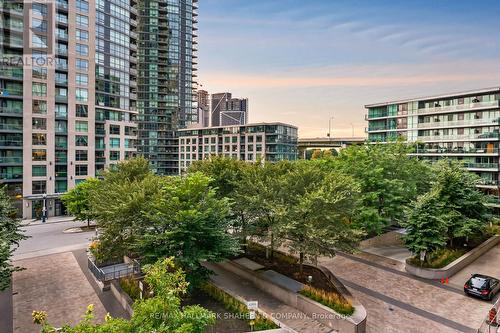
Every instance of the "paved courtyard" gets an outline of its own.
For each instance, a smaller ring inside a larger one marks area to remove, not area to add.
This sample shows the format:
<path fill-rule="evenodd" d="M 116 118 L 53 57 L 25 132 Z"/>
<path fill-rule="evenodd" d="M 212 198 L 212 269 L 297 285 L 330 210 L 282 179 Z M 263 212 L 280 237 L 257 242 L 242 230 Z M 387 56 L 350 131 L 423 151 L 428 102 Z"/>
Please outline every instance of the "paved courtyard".
<path fill-rule="evenodd" d="M 491 304 L 465 296 L 462 292 L 449 286 L 442 286 L 435 282 L 425 281 L 412 277 L 398 269 L 399 264 L 392 268 L 386 262 L 380 263 L 374 263 L 365 258 L 351 256 L 337 255 L 336 257 L 322 259 L 320 263 L 329 268 L 344 283 L 366 308 L 368 313 L 367 328 L 369 333 L 401 333 L 454 332 L 473 333 L 481 324 Z"/>
<path fill-rule="evenodd" d="M 75 323 L 80 321 L 88 305 L 93 303 L 95 307 L 94 313 L 97 320 L 102 321 L 107 312 L 93 288 L 82 271 L 72 252 L 61 253 L 16 261 L 15 264 L 24 267 L 25 271 L 15 272 L 13 280 L 13 323 L 15 333 L 29 333 L 38 332 L 40 328 L 33 324 L 31 315 L 33 310 L 47 310 L 50 323 L 58 327 L 66 323 Z"/>
<path fill-rule="evenodd" d="M 471 274 L 478 273 L 488 275 L 500 279 L 500 244 L 498 244 L 472 263 L 454 275 L 450 279 L 450 284 L 462 290 L 465 281 L 470 278 Z"/>

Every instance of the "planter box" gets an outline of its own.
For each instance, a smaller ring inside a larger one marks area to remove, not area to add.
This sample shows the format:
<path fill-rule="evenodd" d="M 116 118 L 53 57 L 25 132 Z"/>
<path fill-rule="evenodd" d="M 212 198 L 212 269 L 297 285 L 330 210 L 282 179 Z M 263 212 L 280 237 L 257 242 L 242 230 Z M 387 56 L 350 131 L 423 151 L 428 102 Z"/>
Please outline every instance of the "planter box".
<path fill-rule="evenodd" d="M 500 236 L 497 235 L 492 237 L 478 246 L 446 266 L 442 268 L 437 269 L 429 268 L 423 268 L 411 265 L 407 263 L 405 265 L 405 270 L 411 274 L 425 279 L 440 279 L 449 277 L 453 275 L 474 261 L 495 246 L 500 243 Z"/>
<path fill-rule="evenodd" d="M 275 284 L 264 276 L 261 276 L 254 272 L 236 263 L 229 261 L 213 265 L 219 265 L 224 269 L 234 273 L 243 278 L 250 281 L 256 286 L 284 303 L 297 309 L 303 312 L 311 318 L 335 330 L 345 333 L 364 333 L 366 330 L 366 321 L 367 313 L 363 306 L 359 303 L 355 305 L 355 311 L 351 316 L 347 316 L 339 314 L 332 309 L 304 296 L 285 289 Z"/>

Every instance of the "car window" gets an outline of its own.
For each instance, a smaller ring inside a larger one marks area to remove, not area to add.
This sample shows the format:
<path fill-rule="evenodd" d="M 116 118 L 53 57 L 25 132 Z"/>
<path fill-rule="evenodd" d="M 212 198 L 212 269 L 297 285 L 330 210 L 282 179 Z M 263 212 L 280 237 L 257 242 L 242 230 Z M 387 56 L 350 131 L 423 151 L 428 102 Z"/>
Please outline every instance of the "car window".
<path fill-rule="evenodd" d="M 471 279 L 471 283 L 472 287 L 480 289 L 481 288 L 486 287 L 487 282 L 486 279 L 481 278 L 477 277 L 475 277 Z"/>

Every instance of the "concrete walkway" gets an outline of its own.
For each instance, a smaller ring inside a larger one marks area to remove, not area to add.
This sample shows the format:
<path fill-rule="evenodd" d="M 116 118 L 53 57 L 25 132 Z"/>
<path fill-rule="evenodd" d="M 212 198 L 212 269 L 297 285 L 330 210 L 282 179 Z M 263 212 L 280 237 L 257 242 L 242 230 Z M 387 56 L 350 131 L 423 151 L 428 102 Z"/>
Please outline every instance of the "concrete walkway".
<path fill-rule="evenodd" d="M 207 264 L 207 267 L 216 273 L 211 278 L 215 285 L 219 286 L 241 297 L 246 301 L 258 301 L 259 308 L 284 324 L 297 332 L 304 333 L 328 333 L 333 331 L 331 329 L 310 318 L 304 313 L 294 308 L 284 304 L 279 300 L 259 289 L 249 281 L 241 277 L 218 266 L 211 264 Z"/>
<path fill-rule="evenodd" d="M 40 327 L 33 324 L 31 315 L 33 310 L 42 310 L 47 312 L 49 322 L 59 328 L 66 323 L 74 324 L 80 321 L 88 305 L 94 304 L 94 313 L 96 322 L 102 322 L 107 312 L 80 267 L 77 261 L 71 252 L 66 252 L 52 255 L 16 261 L 15 264 L 24 267 L 23 271 L 15 272 L 13 278 L 13 319 L 14 333 L 31 333 L 40 331 Z"/>

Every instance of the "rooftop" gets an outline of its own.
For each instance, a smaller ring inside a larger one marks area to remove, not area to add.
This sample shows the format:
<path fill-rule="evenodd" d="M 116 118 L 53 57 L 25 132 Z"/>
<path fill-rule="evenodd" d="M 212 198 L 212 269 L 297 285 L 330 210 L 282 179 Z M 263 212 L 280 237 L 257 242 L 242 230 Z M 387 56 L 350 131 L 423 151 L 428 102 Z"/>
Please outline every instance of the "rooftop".
<path fill-rule="evenodd" d="M 280 125 L 297 129 L 299 128 L 293 125 L 280 122 L 262 122 L 260 123 L 251 123 L 243 125 L 218 126 L 206 127 L 191 127 L 183 129 L 179 129 L 178 131 L 182 131 L 203 130 L 214 129 L 225 128 L 238 128 L 245 127 L 258 126 L 269 125 L 273 126 L 276 125 Z"/>
<path fill-rule="evenodd" d="M 365 105 L 365 108 L 369 108 L 381 106 L 411 102 L 417 101 L 421 101 L 438 99 L 454 97 L 462 96 L 475 95 L 484 93 L 489 92 L 500 92 L 500 87 L 493 87 L 491 88 L 485 88 L 476 90 L 472 90 L 445 94 L 429 96 L 419 97 L 407 99 L 397 100 L 377 103 Z"/>

